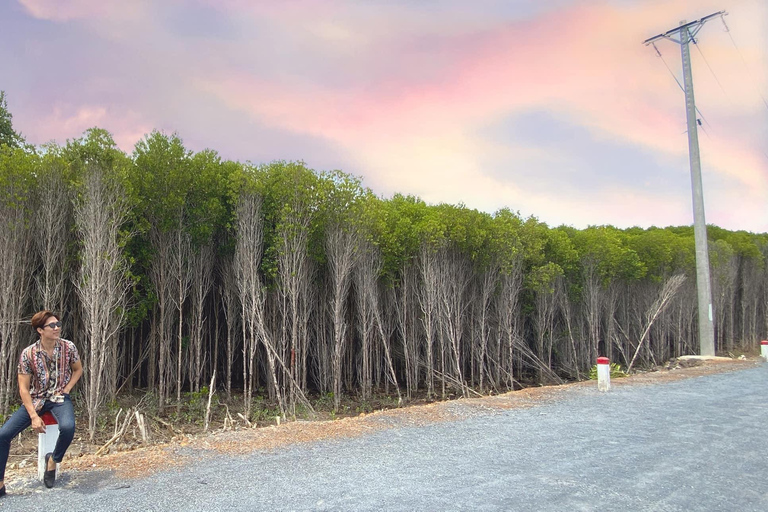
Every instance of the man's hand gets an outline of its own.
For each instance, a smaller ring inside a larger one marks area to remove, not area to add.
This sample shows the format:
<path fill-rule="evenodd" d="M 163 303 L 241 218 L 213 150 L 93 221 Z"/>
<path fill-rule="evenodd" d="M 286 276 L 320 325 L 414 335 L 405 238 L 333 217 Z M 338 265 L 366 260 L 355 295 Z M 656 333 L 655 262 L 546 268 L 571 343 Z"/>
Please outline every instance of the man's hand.
<path fill-rule="evenodd" d="M 31 420 L 31 426 L 34 431 L 38 433 L 45 433 L 46 430 L 45 425 L 41 417 L 37 416 Z"/>

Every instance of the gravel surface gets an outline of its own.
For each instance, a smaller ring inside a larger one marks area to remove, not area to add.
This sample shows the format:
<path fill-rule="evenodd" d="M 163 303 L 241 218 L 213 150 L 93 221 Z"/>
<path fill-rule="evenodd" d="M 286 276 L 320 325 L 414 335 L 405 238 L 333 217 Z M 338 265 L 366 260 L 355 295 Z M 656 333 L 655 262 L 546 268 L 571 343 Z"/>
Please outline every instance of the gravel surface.
<path fill-rule="evenodd" d="M 192 445 L 167 451 L 168 465 L 147 477 L 128 479 L 113 471 L 64 471 L 55 488 L 49 491 L 33 479 L 16 479 L 8 489 L 10 494 L 0 500 L 0 510 L 122 511 L 327 510 L 489 510 L 768 511 L 768 464 L 761 450 L 768 421 L 768 364 L 743 369 L 679 380 L 635 385 L 617 385 L 608 393 L 597 392 L 595 383 L 560 387 L 538 402 L 514 408 L 484 406 L 475 401 L 456 401 L 449 404 L 450 417 L 434 422 L 407 422 L 407 414 L 381 429 L 360 429 L 353 437 L 333 437 L 238 455 Z"/>

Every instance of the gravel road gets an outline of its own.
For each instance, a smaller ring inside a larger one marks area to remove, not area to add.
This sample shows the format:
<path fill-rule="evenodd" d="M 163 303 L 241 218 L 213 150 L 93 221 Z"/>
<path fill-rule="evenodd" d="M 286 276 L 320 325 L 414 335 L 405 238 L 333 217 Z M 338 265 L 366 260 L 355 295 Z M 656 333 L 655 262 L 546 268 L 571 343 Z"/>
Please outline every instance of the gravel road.
<path fill-rule="evenodd" d="M 554 398 L 533 407 L 504 410 L 481 410 L 453 402 L 450 407 L 458 419 L 421 426 L 398 426 L 358 437 L 302 444 L 234 457 L 203 450 L 180 449 L 191 462 L 185 466 L 163 470 L 147 478 L 122 480 L 107 471 L 65 472 L 54 490 L 31 481 L 0 500 L 0 510 L 120 511 L 339 510 L 477 510 L 562 511 L 569 510 L 682 511 L 768 511 L 768 464 L 760 446 L 765 443 L 768 424 L 768 363 L 742 370 L 656 384 L 614 387 L 609 393 L 599 393 L 594 386 L 565 386 Z"/>

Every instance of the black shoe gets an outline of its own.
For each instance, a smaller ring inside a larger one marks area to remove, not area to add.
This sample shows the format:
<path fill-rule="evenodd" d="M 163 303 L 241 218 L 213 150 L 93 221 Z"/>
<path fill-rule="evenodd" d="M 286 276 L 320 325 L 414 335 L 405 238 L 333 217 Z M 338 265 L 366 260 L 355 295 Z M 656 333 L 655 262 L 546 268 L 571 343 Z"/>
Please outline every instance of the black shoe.
<path fill-rule="evenodd" d="M 0 488 L 0 497 L 2 497 L 6 495 L 6 488 L 4 484 L 2 488 Z"/>
<path fill-rule="evenodd" d="M 44 483 L 47 488 L 51 488 L 54 486 L 56 477 L 56 469 L 50 470 L 47 469 L 49 460 L 52 456 L 52 452 L 45 455 L 45 459 L 46 469 L 44 473 Z"/>

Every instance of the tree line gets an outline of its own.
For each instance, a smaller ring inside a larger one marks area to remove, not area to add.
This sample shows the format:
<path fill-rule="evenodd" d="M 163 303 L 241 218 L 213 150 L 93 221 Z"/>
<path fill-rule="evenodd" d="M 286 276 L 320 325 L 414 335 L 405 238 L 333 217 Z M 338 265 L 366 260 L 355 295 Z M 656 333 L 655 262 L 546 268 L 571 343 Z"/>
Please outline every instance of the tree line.
<path fill-rule="evenodd" d="M 316 172 L 301 162 L 277 161 L 260 165 L 223 160 L 214 150 L 191 152 L 177 135 L 153 132 L 137 143 L 130 156 L 119 149 L 108 132 L 91 128 L 79 139 L 34 148 L 21 142 L 0 144 L 0 290 L 0 412 L 7 414 L 16 394 L 15 371 L 21 349 L 35 340 L 27 319 L 41 307 L 60 312 L 64 321 L 63 336 L 76 342 L 86 367 L 83 392 L 92 436 L 101 407 L 125 390 L 142 389 L 155 394 L 160 409 L 179 407 L 186 391 L 198 392 L 213 379 L 222 394 L 242 396 L 243 415 L 250 416 L 255 393 L 267 393 L 283 414 L 312 408 L 311 396 L 332 396 L 337 409 L 344 393 L 366 400 L 381 392 L 407 402 L 418 394 L 434 398 L 501 392 L 532 384 L 584 378 L 600 354 L 625 367 L 650 366 L 680 355 L 698 352 L 693 227 L 637 228 L 551 226 L 506 208 L 490 214 L 457 205 L 429 205 L 414 196 L 376 197 L 358 178 L 340 171 Z M 768 235 L 708 227 L 717 349 L 720 353 L 757 346 L 768 334 Z"/>

